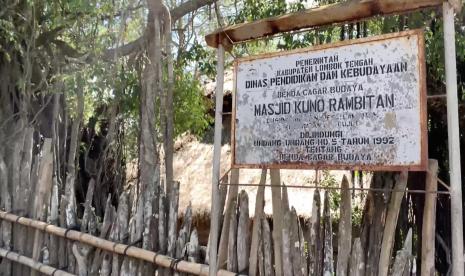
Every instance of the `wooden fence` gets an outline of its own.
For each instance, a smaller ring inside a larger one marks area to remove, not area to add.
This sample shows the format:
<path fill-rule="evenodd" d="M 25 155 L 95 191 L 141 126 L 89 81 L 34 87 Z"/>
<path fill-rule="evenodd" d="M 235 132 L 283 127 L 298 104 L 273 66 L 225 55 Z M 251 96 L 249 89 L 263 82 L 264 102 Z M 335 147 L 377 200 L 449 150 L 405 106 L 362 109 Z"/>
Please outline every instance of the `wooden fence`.
<path fill-rule="evenodd" d="M 238 192 L 238 187 L 233 184 L 238 182 L 239 174 L 238 170 L 232 170 L 228 197 L 221 202 L 225 203 L 218 255 L 218 266 L 230 271 L 252 275 L 283 275 L 287 276 L 298 275 L 343 275 L 364 276 L 410 275 L 414 258 L 412 229 L 407 229 L 403 234 L 403 240 L 396 243 L 404 245 L 397 253 L 393 253 L 398 217 L 407 186 L 408 173 L 375 173 L 372 180 L 371 189 L 366 198 L 362 222 L 354 234 L 352 222 L 352 197 L 354 190 L 344 176 L 341 185 L 339 218 L 337 223 L 333 220 L 328 191 L 315 190 L 313 201 L 309 200 L 309 207 L 312 206 L 312 215 L 306 222 L 298 217 L 296 211 L 290 204 L 286 186 L 272 186 L 273 205 L 279 201 L 281 213 L 274 212 L 272 220 L 264 215 L 264 191 L 267 172 L 263 170 L 256 196 L 255 216 L 249 225 L 248 194 L 244 191 Z M 435 212 L 437 185 L 437 161 L 430 160 L 426 181 L 426 197 L 423 220 L 422 245 L 421 265 L 422 275 L 434 275 Z"/>
<path fill-rule="evenodd" d="M 22 147 L 17 147 L 18 160 L 30 159 L 32 163 L 18 162 L 29 167 L 25 171 L 15 170 L 18 174 L 12 179 L 20 184 L 8 182 L 8 168 L 0 157 L 0 190 L 1 218 L 0 254 L 3 258 L 0 264 L 1 275 L 36 275 L 40 273 L 48 275 L 148 275 L 156 272 L 160 275 L 183 274 L 208 275 L 208 261 L 205 248 L 199 245 L 197 232 L 192 223 L 192 211 L 190 207 L 184 212 L 182 223 L 178 228 L 178 211 L 179 183 L 175 184 L 169 195 L 161 187 L 149 201 L 135 187 L 121 193 L 116 209 L 108 198 L 102 221 L 93 212 L 92 203 L 95 182 L 91 181 L 88 188 L 82 216 L 78 221 L 79 225 L 69 227 L 67 223 L 69 219 L 66 201 L 69 197 L 63 196 L 59 202 L 57 194 L 57 184 L 53 174 L 53 159 L 51 155 L 51 140 L 45 139 L 41 154 L 25 154 Z M 410 272 L 413 257 L 412 246 L 412 230 L 405 234 L 403 249 L 396 253 L 395 259 L 392 252 L 398 216 L 407 183 L 407 173 L 375 173 L 371 185 L 372 191 L 367 194 L 361 226 L 357 234 L 353 235 L 351 194 L 354 190 L 345 177 L 341 184 L 339 222 L 335 223 L 332 216 L 329 193 L 325 192 L 322 200 L 320 190 L 315 190 L 313 201 L 308 200 L 313 213 L 306 223 L 299 218 L 287 195 L 287 188 L 278 182 L 272 184 L 274 214 L 272 220 L 264 215 L 264 194 L 267 171 L 264 169 L 257 192 L 254 218 L 250 220 L 248 194 L 244 191 L 239 192 L 237 185 L 220 186 L 224 211 L 219 219 L 222 223 L 218 253 L 219 275 L 247 274 L 252 275 L 405 275 Z M 427 193 L 423 222 L 422 273 L 434 273 L 434 232 L 437 173 L 437 162 L 431 160 L 427 180 Z M 229 184 L 238 183 L 239 171 L 232 170 Z M 157 211 L 147 218 L 143 214 L 147 207 Z M 148 241 L 153 243 L 148 250 L 144 243 Z M 147 225 L 144 219 L 148 219 L 149 230 L 142 226 Z M 33 139 L 27 135 L 24 139 Z"/>
<path fill-rule="evenodd" d="M 119 198 L 117 208 L 111 204 L 111 197 L 107 198 L 104 215 L 101 219 L 96 215 L 93 204 L 95 181 L 91 180 L 87 188 L 82 214 L 77 219 L 77 213 L 69 202 L 75 200 L 74 191 L 57 192 L 63 188 L 58 182 L 55 173 L 51 139 L 45 139 L 40 152 L 35 151 L 33 145 L 33 129 L 26 129 L 21 135 L 12 152 L 13 156 L 0 156 L 0 196 L 1 218 L 0 254 L 3 258 L 0 264 L 0 275 L 36 275 L 40 273 L 50 275 L 143 275 L 153 274 L 156 270 L 159 275 L 170 275 L 175 272 L 180 274 L 207 275 L 209 266 L 205 264 L 205 248 L 199 245 L 197 231 L 192 224 L 192 210 L 189 206 L 182 217 L 182 225 L 178 226 L 179 183 L 174 183 L 168 195 L 162 186 L 153 191 L 153 196 L 147 196 L 148 191 L 138 191 L 137 185 L 122 192 Z M 222 269 L 218 275 L 237 275 Z M 4 162 L 5 158 L 13 162 Z"/>

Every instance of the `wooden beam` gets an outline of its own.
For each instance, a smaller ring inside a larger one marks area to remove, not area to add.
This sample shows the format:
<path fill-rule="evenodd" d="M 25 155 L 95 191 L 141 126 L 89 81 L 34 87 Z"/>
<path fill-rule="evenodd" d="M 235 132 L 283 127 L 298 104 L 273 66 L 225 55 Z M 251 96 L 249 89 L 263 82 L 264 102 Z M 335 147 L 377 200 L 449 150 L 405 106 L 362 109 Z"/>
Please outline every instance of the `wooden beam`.
<path fill-rule="evenodd" d="M 425 198 L 422 227 L 421 274 L 424 275 L 435 275 L 435 241 L 436 219 L 436 212 L 437 194 L 435 194 L 437 187 L 438 161 L 430 158 L 428 171 L 426 175 L 426 179 L 425 190 L 432 193 L 425 194 Z"/>
<path fill-rule="evenodd" d="M 239 24 L 216 30 L 205 37 L 207 45 L 211 47 L 217 48 L 219 41 L 227 40 L 232 44 L 250 40 L 257 39 L 276 34 L 286 32 L 303 29 L 312 28 L 339 23 L 361 20 L 379 15 L 386 15 L 411 11 L 426 8 L 438 6 L 442 4 L 444 0 L 353 0 L 305 10 L 280 16 L 272 17 L 256 21 Z"/>

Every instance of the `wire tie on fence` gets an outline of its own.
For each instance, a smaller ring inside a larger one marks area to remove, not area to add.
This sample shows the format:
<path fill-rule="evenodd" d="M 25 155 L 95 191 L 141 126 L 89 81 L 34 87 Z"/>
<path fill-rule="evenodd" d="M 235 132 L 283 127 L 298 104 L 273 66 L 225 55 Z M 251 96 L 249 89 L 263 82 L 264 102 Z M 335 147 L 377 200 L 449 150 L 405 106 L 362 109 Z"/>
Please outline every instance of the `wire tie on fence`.
<path fill-rule="evenodd" d="M 158 256 L 158 253 L 156 252 L 153 253 L 155 254 L 153 258 L 153 263 L 156 264 L 156 260 Z"/>
<path fill-rule="evenodd" d="M 69 228 L 67 228 L 65 231 L 64 236 L 67 240 L 68 239 L 67 234 L 68 236 L 69 231 L 73 229 Z"/>
<path fill-rule="evenodd" d="M 182 260 L 180 257 L 179 259 L 175 258 L 171 260 L 170 269 L 175 270 L 177 270 L 177 267 L 178 263 L 182 261 Z"/>
<path fill-rule="evenodd" d="M 51 275 L 52 276 L 56 275 L 54 274 L 59 270 L 56 268 L 54 268 L 54 270 Z"/>
<path fill-rule="evenodd" d="M 41 230 L 44 232 L 46 232 L 46 229 L 48 225 L 47 223 L 43 223 L 43 226 Z"/>
<path fill-rule="evenodd" d="M 116 252 L 116 246 L 118 246 L 118 244 L 119 243 L 115 242 L 113 244 L 112 250 L 113 248 L 113 252 Z"/>
<path fill-rule="evenodd" d="M 130 244 L 128 245 L 127 245 L 123 252 L 123 255 L 127 256 L 127 250 L 133 245 Z"/>
<path fill-rule="evenodd" d="M 15 219 L 15 223 L 19 223 L 19 221 L 22 217 L 21 216 L 17 216 L 16 221 Z"/>

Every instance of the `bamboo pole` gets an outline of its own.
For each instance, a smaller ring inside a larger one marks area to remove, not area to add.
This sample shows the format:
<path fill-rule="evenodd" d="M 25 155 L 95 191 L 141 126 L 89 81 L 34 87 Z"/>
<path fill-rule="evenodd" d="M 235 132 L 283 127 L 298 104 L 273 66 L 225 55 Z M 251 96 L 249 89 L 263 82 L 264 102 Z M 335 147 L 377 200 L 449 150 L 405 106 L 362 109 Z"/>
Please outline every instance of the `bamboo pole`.
<path fill-rule="evenodd" d="M 36 271 L 37 271 L 46 275 L 55 276 L 75 276 L 75 275 L 55 268 L 36 261 L 35 261 L 31 258 L 25 257 L 27 256 L 20 255 L 14 252 L 0 248 L 0 256 L 14 262 L 16 262 L 29 267 Z"/>
<path fill-rule="evenodd" d="M 133 246 L 110 241 L 77 231 L 59 227 L 43 222 L 23 217 L 20 217 L 10 213 L 0 211 L 0 219 L 40 230 L 50 234 L 65 238 L 69 240 L 76 241 L 110 252 L 139 259 L 145 261 L 180 272 L 203 276 L 208 276 L 209 266 L 207 265 L 182 261 L 178 262 L 173 258 L 140 248 Z M 219 270 L 216 275 L 223 276 L 234 276 L 238 274 L 223 270 Z"/>
<path fill-rule="evenodd" d="M 217 55 L 218 59 L 217 64 L 217 84 L 215 96 L 216 98 L 215 119 L 214 140 L 213 157 L 212 180 L 212 192 L 210 232 L 209 254 L 210 270 L 209 275 L 211 276 L 215 275 L 218 268 L 217 256 L 218 250 L 218 245 L 220 226 L 219 217 L 220 219 L 219 192 L 220 169 L 221 157 L 221 147 L 222 125 L 223 94 L 224 74 L 224 63 L 225 51 L 223 46 L 219 43 L 217 51 Z"/>
<path fill-rule="evenodd" d="M 458 110 L 457 85 L 456 55 L 455 40 L 454 12 L 452 7 L 446 0 L 443 4 L 444 38 L 445 63 L 447 100 L 447 114 L 448 136 L 449 161 L 450 173 L 451 212 L 452 260 L 452 275 L 465 275 L 464 265 L 463 242 L 463 219 L 461 169 L 460 144 L 460 140 Z"/>

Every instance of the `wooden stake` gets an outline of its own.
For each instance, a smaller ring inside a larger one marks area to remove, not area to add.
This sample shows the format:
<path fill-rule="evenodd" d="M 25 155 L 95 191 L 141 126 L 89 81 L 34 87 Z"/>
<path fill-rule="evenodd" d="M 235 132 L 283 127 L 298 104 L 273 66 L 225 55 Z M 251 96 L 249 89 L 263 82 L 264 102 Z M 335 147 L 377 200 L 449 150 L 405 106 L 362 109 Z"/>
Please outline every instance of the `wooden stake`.
<path fill-rule="evenodd" d="M 228 248 L 229 232 L 230 215 L 233 211 L 233 202 L 237 199 L 238 193 L 238 185 L 231 185 L 228 192 L 226 205 L 224 211 L 223 221 L 220 240 L 219 244 L 218 255 L 218 264 L 219 268 L 225 268 L 226 264 Z M 232 169 L 231 173 L 230 184 L 239 184 L 239 169 Z"/>
<path fill-rule="evenodd" d="M 288 210 L 283 210 L 284 212 L 284 223 L 282 227 L 282 271 L 284 276 L 293 276 L 292 259 L 291 247 L 290 232 L 290 226 L 292 218 L 291 219 L 291 214 Z"/>
<path fill-rule="evenodd" d="M 270 177 L 272 189 L 272 196 L 273 218 L 273 244 L 275 272 L 276 275 L 283 275 L 282 264 L 282 243 L 283 237 L 282 232 L 284 215 L 283 217 L 282 203 L 280 183 L 280 171 L 275 169 L 270 169 Z"/>
<path fill-rule="evenodd" d="M 221 43 L 218 45 L 217 56 L 218 57 L 217 64 L 217 84 L 215 96 L 215 118 L 214 141 L 213 157 L 212 178 L 212 196 L 210 218 L 209 258 L 210 265 L 209 270 L 210 268 L 209 276 L 215 276 L 218 269 L 218 244 L 220 228 L 220 221 L 219 221 L 221 210 L 219 194 L 220 166 L 221 160 L 221 147 L 222 125 L 223 95 L 224 73 L 224 61 L 225 53 L 223 45 Z"/>
<path fill-rule="evenodd" d="M 230 221 L 229 226 L 230 228 L 228 232 L 229 234 L 228 248 L 227 265 L 227 269 L 228 271 L 237 272 L 238 268 L 237 267 L 237 208 L 237 200 L 233 202 L 233 209 L 234 211 L 230 213 Z"/>
<path fill-rule="evenodd" d="M 175 181 L 172 185 L 173 185 L 171 190 L 170 201 L 169 217 L 168 224 L 168 244 L 167 255 L 174 258 L 176 248 L 177 226 L 178 211 L 179 199 L 179 182 Z"/>
<path fill-rule="evenodd" d="M 266 218 L 263 216 L 261 219 L 262 233 L 263 255 L 263 264 L 264 271 L 260 274 L 266 276 L 272 276 L 276 274 L 274 274 L 273 265 L 273 249 L 271 233 L 269 224 Z"/>
<path fill-rule="evenodd" d="M 309 243 L 309 275 L 321 275 L 321 269 L 322 250 L 320 222 L 321 210 L 321 205 L 320 194 L 319 190 L 315 190 L 313 197 L 312 214 L 310 220 L 309 231 L 310 235 L 308 239 Z"/>
<path fill-rule="evenodd" d="M 11 196 L 9 187 L 8 182 L 8 172 L 7 167 L 4 161 L 2 154 L 0 154 L 0 189 L 1 201 L 0 205 L 5 211 L 10 212 L 11 210 Z M 1 226 L 1 239 L 3 247 L 8 251 L 12 249 L 12 226 L 11 222 L 6 221 L 2 221 Z M 0 271 L 2 275 L 9 275 L 12 273 L 11 268 L 11 262 L 6 258 L 2 260 L 0 267 Z M 2 150 L 0 150 L 0 153 L 2 153 Z"/>
<path fill-rule="evenodd" d="M 298 251 L 301 263 L 301 271 L 303 275 L 308 275 L 308 263 L 307 258 L 308 248 L 306 244 L 303 230 L 302 226 L 298 217 L 297 216 L 297 221 L 299 233 L 299 246 Z"/>
<path fill-rule="evenodd" d="M 190 262 L 196 263 L 200 261 L 199 241 L 198 238 L 197 230 L 194 228 L 190 236 L 190 238 L 187 249 L 188 259 L 189 263 Z"/>
<path fill-rule="evenodd" d="M 407 236 L 405 240 L 403 249 L 399 251 L 396 257 L 395 262 L 393 268 L 392 276 L 403 276 L 410 275 L 410 270 L 411 264 L 410 266 L 412 255 L 412 229 L 409 229 Z"/>
<path fill-rule="evenodd" d="M 380 254 L 379 265 L 379 269 L 378 276 L 388 276 L 389 267 L 391 256 L 398 216 L 402 200 L 404 196 L 404 192 L 392 192 L 390 200 L 386 218 L 382 243 Z M 407 185 L 408 173 L 407 171 L 404 171 L 397 175 L 396 176 L 396 182 L 394 188 L 395 190 L 404 191 Z"/>
<path fill-rule="evenodd" d="M 43 152 L 43 156 L 40 165 L 39 179 L 38 184 L 36 188 L 35 195 L 34 207 L 35 211 L 34 218 L 38 220 L 45 220 L 48 207 L 48 203 L 50 202 L 50 194 L 52 186 L 53 161 L 53 157 L 51 145 L 51 139 L 48 138 L 44 139 Z M 37 230 L 35 233 L 32 256 L 33 260 L 38 261 L 40 256 L 40 252 L 42 248 L 43 242 L 43 232 Z M 32 276 L 37 275 L 37 271 L 33 270 L 31 273 Z"/>
<path fill-rule="evenodd" d="M 325 191 L 324 204 L 323 216 L 324 232 L 324 246 L 323 255 L 324 253 L 323 266 L 322 270 L 324 276 L 329 275 L 333 275 L 334 271 L 333 256 L 332 231 L 332 223 L 330 207 L 329 202 L 329 195 L 328 191 Z"/>
<path fill-rule="evenodd" d="M 249 275 L 256 275 L 257 271 L 257 261 L 258 247 L 259 249 L 258 243 L 260 238 L 261 220 L 264 214 L 264 205 L 265 203 L 264 198 L 264 194 L 266 179 L 267 170 L 263 169 L 261 173 L 261 177 L 257 191 L 255 206 L 255 210 L 253 222 L 253 227 L 252 231 L 251 244 L 249 264 Z"/>
<path fill-rule="evenodd" d="M 290 248 L 292 263 L 292 270 L 294 276 L 303 276 L 306 274 L 302 267 L 305 263 L 301 258 L 300 243 L 299 232 L 299 223 L 295 208 L 293 206 L 290 211 L 290 224 L 288 225 L 289 229 L 290 239 Z"/>
<path fill-rule="evenodd" d="M 350 259 L 349 276 L 363 276 L 364 274 L 365 269 L 364 258 L 364 253 L 361 244 L 360 238 L 356 238 L 353 245 L 351 254 Z"/>
<path fill-rule="evenodd" d="M 437 195 L 433 192 L 437 192 L 437 184 L 438 162 L 439 161 L 430 159 L 426 176 L 426 181 L 425 190 L 430 193 L 425 193 L 425 200 L 423 216 L 422 236 L 421 274 L 429 276 L 435 274 L 435 246 L 436 212 Z"/>
<path fill-rule="evenodd" d="M 239 195 L 239 210 L 237 236 L 237 254 L 238 268 L 238 272 L 244 272 L 248 271 L 249 265 L 250 241 L 250 236 L 249 234 L 250 230 L 249 223 L 250 225 L 249 212 L 249 205 L 248 196 L 246 192 L 242 190 Z"/>
<path fill-rule="evenodd" d="M 340 216 L 338 238 L 338 250 L 337 267 L 337 271 L 336 275 L 347 275 L 350 256 L 352 239 L 352 226 L 351 207 L 351 195 L 349 189 L 349 182 L 344 174 L 342 181 L 341 188 L 342 188 L 341 195 Z"/>

